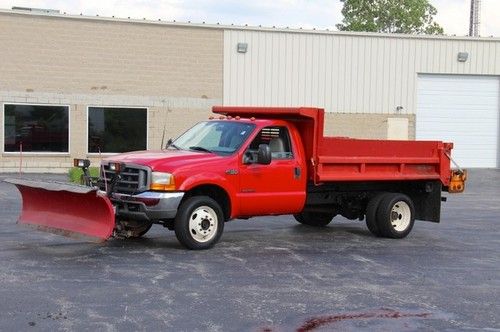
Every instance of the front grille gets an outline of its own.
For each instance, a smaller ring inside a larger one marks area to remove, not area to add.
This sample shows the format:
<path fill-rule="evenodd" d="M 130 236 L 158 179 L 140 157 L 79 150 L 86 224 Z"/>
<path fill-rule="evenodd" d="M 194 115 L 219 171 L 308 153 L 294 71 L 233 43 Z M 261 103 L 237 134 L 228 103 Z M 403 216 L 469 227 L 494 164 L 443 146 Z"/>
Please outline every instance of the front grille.
<path fill-rule="evenodd" d="M 132 165 L 128 165 L 120 172 L 121 180 L 116 184 L 114 188 L 114 192 L 119 193 L 132 194 L 136 194 L 147 190 L 149 186 L 149 183 L 148 179 L 149 169 L 145 167 L 136 166 Z M 105 190 L 110 187 L 111 179 L 115 176 L 115 171 L 110 170 L 108 165 L 104 164 L 101 170 L 101 182 L 99 186 L 101 190 Z M 105 179 L 106 185 L 104 182 Z"/>

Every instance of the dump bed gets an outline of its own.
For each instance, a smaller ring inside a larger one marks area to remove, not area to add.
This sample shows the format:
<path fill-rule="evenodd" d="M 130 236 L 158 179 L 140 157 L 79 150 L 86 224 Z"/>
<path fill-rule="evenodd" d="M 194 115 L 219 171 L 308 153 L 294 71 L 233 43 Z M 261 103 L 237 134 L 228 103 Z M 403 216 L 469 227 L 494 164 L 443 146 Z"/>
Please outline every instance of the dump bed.
<path fill-rule="evenodd" d="M 310 180 L 317 184 L 326 182 L 347 181 L 389 181 L 412 180 L 440 180 L 444 186 L 448 186 L 450 179 L 450 161 L 449 157 L 453 144 L 439 141 L 407 141 L 355 139 L 340 137 L 323 137 L 324 115 L 324 110 L 319 108 L 235 107 L 214 107 L 213 112 L 233 116 L 288 120 L 294 124 L 300 133 L 308 161 L 308 175 Z"/>
<path fill-rule="evenodd" d="M 330 181 L 401 180 L 418 180 L 439 179 L 444 185 L 448 185 L 450 177 L 450 160 L 446 155 L 452 149 L 452 144 L 438 141 L 405 141 L 383 140 L 362 140 L 345 138 L 321 137 L 319 141 L 319 148 L 317 156 L 316 180 L 321 182 Z"/>

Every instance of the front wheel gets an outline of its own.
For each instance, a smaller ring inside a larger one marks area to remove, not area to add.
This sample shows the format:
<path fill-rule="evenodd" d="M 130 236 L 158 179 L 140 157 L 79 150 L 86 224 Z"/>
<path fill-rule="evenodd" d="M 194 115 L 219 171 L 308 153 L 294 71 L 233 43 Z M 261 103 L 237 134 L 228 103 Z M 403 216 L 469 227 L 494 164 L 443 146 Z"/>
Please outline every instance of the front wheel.
<path fill-rule="evenodd" d="M 224 226 L 224 216 L 220 205 L 214 200 L 207 196 L 196 196 L 189 198 L 181 204 L 174 223 L 174 228 L 176 236 L 180 243 L 188 249 L 197 250 L 207 249 L 215 245 L 219 240 L 222 234 Z"/>
<path fill-rule="evenodd" d="M 292 215 L 299 223 L 311 226 L 319 227 L 323 227 L 327 225 L 331 222 L 335 215 L 334 213 L 324 212 L 300 212 L 302 213 Z"/>
<path fill-rule="evenodd" d="M 377 225 L 382 236 L 390 238 L 404 238 L 410 233 L 413 227 L 415 219 L 415 209 L 412 200 L 406 195 L 398 193 L 392 193 L 384 195 L 377 210 Z"/>

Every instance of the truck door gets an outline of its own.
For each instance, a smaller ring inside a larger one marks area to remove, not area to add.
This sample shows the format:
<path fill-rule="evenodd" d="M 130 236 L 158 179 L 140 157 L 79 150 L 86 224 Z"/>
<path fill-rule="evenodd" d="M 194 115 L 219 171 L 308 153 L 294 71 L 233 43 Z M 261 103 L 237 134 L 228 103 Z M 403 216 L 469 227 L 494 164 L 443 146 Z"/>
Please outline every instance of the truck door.
<path fill-rule="evenodd" d="M 305 203 L 306 195 L 305 191 L 307 172 L 299 149 L 292 142 L 288 128 L 284 126 L 270 126 L 262 129 L 249 145 L 244 152 L 247 157 L 256 156 L 260 144 L 268 144 L 270 148 L 272 157 L 271 164 L 267 165 L 243 162 L 245 158 L 240 158 L 240 183 L 239 198 L 241 215 L 249 216 L 256 215 L 288 214 L 301 211 Z"/>

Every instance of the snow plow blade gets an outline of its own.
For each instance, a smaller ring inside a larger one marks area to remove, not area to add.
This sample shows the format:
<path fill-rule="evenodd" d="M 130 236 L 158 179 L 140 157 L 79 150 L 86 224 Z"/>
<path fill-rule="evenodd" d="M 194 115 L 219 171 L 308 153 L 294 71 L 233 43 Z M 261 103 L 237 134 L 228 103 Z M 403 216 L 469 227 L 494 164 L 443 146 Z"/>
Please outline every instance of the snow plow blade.
<path fill-rule="evenodd" d="M 115 224 L 115 218 L 113 206 L 108 198 L 100 194 L 96 188 L 65 183 L 18 179 L 7 179 L 3 181 L 16 185 L 22 196 L 22 210 L 17 224 L 34 226 L 36 229 L 70 237 L 88 239 L 94 241 L 104 241 L 112 235 Z"/>

